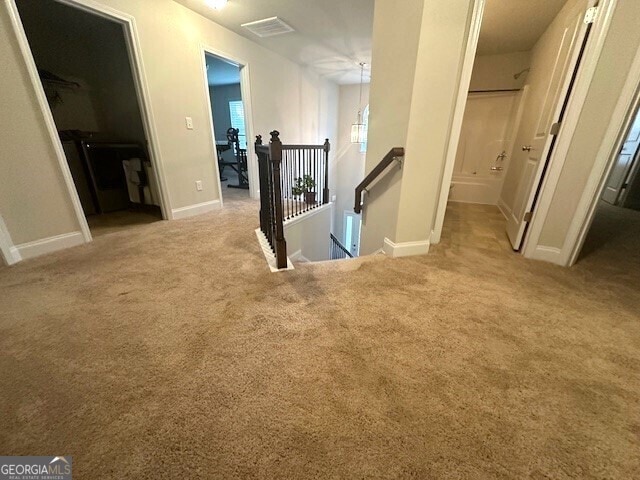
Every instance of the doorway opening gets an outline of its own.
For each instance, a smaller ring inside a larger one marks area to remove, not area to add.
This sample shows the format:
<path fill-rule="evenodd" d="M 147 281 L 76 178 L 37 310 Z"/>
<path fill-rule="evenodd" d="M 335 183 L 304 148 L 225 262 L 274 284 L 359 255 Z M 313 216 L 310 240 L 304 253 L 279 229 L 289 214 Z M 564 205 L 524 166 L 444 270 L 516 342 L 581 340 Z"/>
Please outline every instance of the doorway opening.
<path fill-rule="evenodd" d="M 640 272 L 640 111 L 637 100 L 628 125 L 621 133 L 621 147 L 613 158 L 609 174 L 606 178 L 586 236 L 576 262 L 602 266 L 599 271 L 613 275 L 623 275 L 631 271 Z"/>
<path fill-rule="evenodd" d="M 212 127 L 216 150 L 216 166 L 219 174 L 221 195 L 224 201 L 233 201 L 249 199 L 251 183 L 249 176 L 249 141 L 245 105 L 242 84 L 242 66 L 231 61 L 205 51 L 206 80 L 211 112 Z"/>
<path fill-rule="evenodd" d="M 437 239 L 456 244 L 477 245 L 506 252 L 519 251 L 523 246 L 536 201 L 577 76 L 591 27 L 585 19 L 596 2 L 592 0 L 557 0 L 534 6 L 535 11 L 505 9 L 497 2 L 487 2 L 481 26 L 457 145 L 452 145 L 455 156 L 446 168 L 451 168 L 451 183 L 443 187 L 435 230 Z M 440 238 L 439 225 L 445 224 Z"/>
<path fill-rule="evenodd" d="M 43 0 L 36 2 L 17 0 L 16 5 L 20 18 L 56 130 L 59 137 L 80 203 L 92 236 L 97 236 L 163 219 L 161 193 L 153 160 L 149 150 L 149 140 L 140 101 L 135 69 L 132 65 L 128 32 L 124 23 L 87 10 L 54 0 Z"/>

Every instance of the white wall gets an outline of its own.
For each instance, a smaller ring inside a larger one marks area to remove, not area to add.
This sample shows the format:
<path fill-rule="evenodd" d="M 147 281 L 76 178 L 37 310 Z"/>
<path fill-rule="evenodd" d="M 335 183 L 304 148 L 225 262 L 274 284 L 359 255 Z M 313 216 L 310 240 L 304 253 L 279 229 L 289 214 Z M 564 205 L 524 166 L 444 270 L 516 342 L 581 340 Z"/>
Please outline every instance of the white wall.
<path fill-rule="evenodd" d="M 302 215 L 295 219 L 285 222 L 284 227 L 284 233 L 287 245 L 287 254 L 290 257 L 300 252 L 300 255 L 310 261 L 323 261 L 329 259 L 330 239 L 330 235 L 334 206 L 331 202 Z"/>
<path fill-rule="evenodd" d="M 368 146 L 365 171 L 369 172 L 378 164 L 391 148 L 406 146 L 408 121 L 411 108 L 419 41 L 422 24 L 423 0 L 413 0 L 400 2 L 392 0 L 376 0 L 375 5 L 373 36 L 372 71 L 369 99 L 370 108 L 369 121 Z M 366 199 L 367 205 L 362 215 L 361 254 L 366 255 L 381 249 L 385 237 L 395 237 L 402 172 L 396 168 L 392 168 L 376 181 L 370 188 Z"/>
<path fill-rule="evenodd" d="M 270 130 L 279 129 L 284 143 L 321 143 L 325 137 L 336 138 L 338 86 L 320 78 L 306 69 L 212 22 L 171 0 L 153 0 L 153 6 L 146 0 L 96 0 L 98 4 L 135 17 L 151 107 L 171 208 L 175 209 L 218 199 L 220 194 L 215 177 L 213 136 L 209 127 L 207 99 L 201 44 L 244 60 L 250 65 L 254 132 L 266 136 Z M 44 129 L 44 120 L 36 103 L 10 22 L 6 4 L 2 3 L 0 10 L 0 57 L 3 67 L 0 77 L 0 102 L 3 108 L 0 142 L 2 146 L 2 190 L 0 194 L 0 208 L 14 241 L 29 241 L 79 229 L 71 203 L 56 162 L 52 144 Z M 194 130 L 185 129 L 185 116 L 193 117 Z M 202 180 L 204 191 L 196 191 L 195 180 Z M 12 179 L 10 188 L 3 186 L 8 178 Z"/>
<path fill-rule="evenodd" d="M 366 165 L 368 172 L 386 154 L 390 147 L 407 147 L 403 170 L 396 167 L 379 182 L 367 198 L 368 203 L 363 218 L 361 250 L 364 255 L 382 248 L 386 237 L 397 245 L 411 244 L 410 252 L 426 253 L 434 224 L 449 137 L 461 74 L 473 4 L 473 0 L 456 0 L 445 2 L 433 0 L 402 2 L 402 8 L 393 0 L 377 0 L 374 27 L 373 67 L 370 100 L 369 150 Z M 403 35 L 390 35 L 395 31 L 402 31 Z"/>
<path fill-rule="evenodd" d="M 337 146 L 334 156 L 334 162 L 332 166 L 336 174 L 335 188 L 332 193 L 336 195 L 334 228 L 333 232 L 340 241 L 344 243 L 343 220 L 345 210 L 352 212 L 354 207 L 355 188 L 364 178 L 366 153 L 360 153 L 360 144 L 353 144 L 350 140 L 350 133 L 351 125 L 356 121 L 359 99 L 359 85 L 342 85 L 340 89 L 340 94 L 338 123 Z M 369 84 L 363 86 L 362 110 L 368 104 L 369 90 Z"/>
<path fill-rule="evenodd" d="M 527 76 L 527 72 L 523 73 L 518 79 L 514 79 L 514 75 L 522 71 L 530 66 L 531 52 L 513 52 L 513 53 L 489 55 L 479 55 L 475 58 L 472 76 L 470 86 L 470 90 L 520 89 L 524 86 Z"/>

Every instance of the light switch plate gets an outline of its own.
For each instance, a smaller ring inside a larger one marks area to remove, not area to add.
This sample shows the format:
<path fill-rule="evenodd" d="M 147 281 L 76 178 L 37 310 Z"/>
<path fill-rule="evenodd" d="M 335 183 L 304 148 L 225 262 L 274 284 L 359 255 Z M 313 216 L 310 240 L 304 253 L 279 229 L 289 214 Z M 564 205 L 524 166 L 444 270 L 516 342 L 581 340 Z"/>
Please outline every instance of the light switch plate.
<path fill-rule="evenodd" d="M 193 130 L 193 122 L 192 117 L 186 117 L 185 119 L 186 127 L 187 129 L 192 130 Z"/>
<path fill-rule="evenodd" d="M 202 181 L 199 180 L 195 182 L 196 186 L 196 190 L 198 191 L 202 191 L 203 189 Z"/>

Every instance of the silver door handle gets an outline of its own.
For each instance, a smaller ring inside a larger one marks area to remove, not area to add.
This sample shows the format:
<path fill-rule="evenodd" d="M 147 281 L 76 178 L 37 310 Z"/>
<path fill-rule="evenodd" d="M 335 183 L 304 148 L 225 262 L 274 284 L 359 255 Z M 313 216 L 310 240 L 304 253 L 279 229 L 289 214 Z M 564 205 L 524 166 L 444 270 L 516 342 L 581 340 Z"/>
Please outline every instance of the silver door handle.
<path fill-rule="evenodd" d="M 530 145 L 524 145 L 526 146 L 522 146 L 522 151 L 530 151 L 532 150 L 532 146 Z"/>
<path fill-rule="evenodd" d="M 490 169 L 492 171 L 502 171 L 503 169 L 503 167 L 497 166 L 491 166 Z"/>

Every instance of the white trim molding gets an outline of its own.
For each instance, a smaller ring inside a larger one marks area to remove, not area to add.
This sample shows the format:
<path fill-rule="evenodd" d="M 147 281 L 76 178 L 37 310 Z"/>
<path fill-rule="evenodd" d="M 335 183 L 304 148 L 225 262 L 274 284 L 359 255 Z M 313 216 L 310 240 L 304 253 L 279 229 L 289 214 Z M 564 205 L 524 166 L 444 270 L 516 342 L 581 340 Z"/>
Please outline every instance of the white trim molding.
<path fill-rule="evenodd" d="M 14 245 L 7 227 L 3 219 L 0 215 L 0 252 L 6 264 L 10 266 L 21 261 L 22 257 L 17 249 Z"/>
<path fill-rule="evenodd" d="M 20 244 L 15 247 L 22 259 L 28 259 L 68 248 L 77 246 L 85 243 L 83 233 L 79 231 L 54 236 L 26 243 Z"/>
<path fill-rule="evenodd" d="M 219 200 L 214 200 L 183 207 L 178 208 L 172 210 L 172 219 L 177 220 L 199 215 L 213 211 L 221 208 L 221 204 Z"/>
<path fill-rule="evenodd" d="M 301 250 L 299 250 L 288 256 L 288 258 L 291 262 L 304 263 L 310 263 L 310 260 L 309 260 L 303 255 Z"/>
<path fill-rule="evenodd" d="M 393 258 L 428 254 L 430 245 L 430 240 L 396 243 L 385 237 L 384 241 L 383 252 L 388 256 Z"/>
<path fill-rule="evenodd" d="M 270 270 L 273 273 L 289 270 L 294 270 L 295 268 L 290 257 L 287 258 L 287 268 L 279 269 L 277 267 L 277 260 L 275 254 L 272 249 L 269 243 L 267 238 L 260 228 L 256 228 L 255 231 L 258 241 Z M 294 252 L 294 255 L 301 252 Z"/>
<path fill-rule="evenodd" d="M 529 258 L 552 263 L 559 264 L 562 252 L 562 250 L 558 248 L 554 247 L 542 246 L 537 246 L 533 252 L 527 257 Z"/>
<path fill-rule="evenodd" d="M 259 175 L 257 159 L 255 154 L 252 104 L 250 74 L 250 67 L 249 62 L 212 47 L 205 44 L 201 44 L 200 49 L 201 50 L 205 92 L 208 103 L 209 122 L 212 135 L 215 164 L 215 170 L 218 171 L 217 152 L 215 141 L 214 122 L 211 106 L 212 102 L 210 96 L 206 66 L 206 54 L 212 55 L 224 61 L 238 66 L 240 71 L 240 86 L 244 112 L 245 116 L 245 122 L 247 146 L 247 162 L 248 160 L 247 172 L 249 183 L 249 193 L 251 198 L 255 199 L 259 199 L 259 194 L 258 183 Z M 219 171 L 217 174 L 220 196 L 222 199 L 222 190 Z"/>
<path fill-rule="evenodd" d="M 430 242 L 436 244 L 440 242 L 453 173 L 459 140 L 461 134 L 463 121 L 476 54 L 485 6 L 485 0 L 474 0 L 473 8 L 465 52 L 462 61 L 458 89 L 449 136 L 437 208 Z"/>

